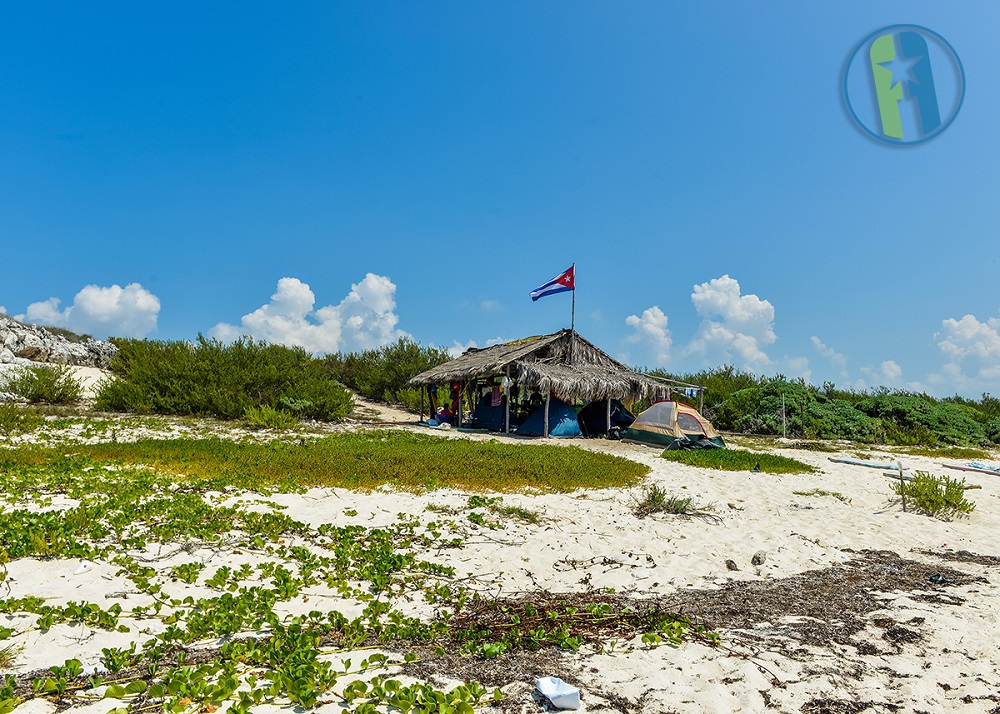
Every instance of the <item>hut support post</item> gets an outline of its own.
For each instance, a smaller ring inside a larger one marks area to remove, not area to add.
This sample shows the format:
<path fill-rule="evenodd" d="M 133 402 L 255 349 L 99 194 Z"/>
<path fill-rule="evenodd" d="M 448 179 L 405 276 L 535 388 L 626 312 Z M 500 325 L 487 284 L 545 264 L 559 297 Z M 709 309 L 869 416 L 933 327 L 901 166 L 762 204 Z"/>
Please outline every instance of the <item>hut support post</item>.
<path fill-rule="evenodd" d="M 508 366 L 506 372 L 507 383 L 508 385 L 503 396 L 505 408 L 504 425 L 505 423 L 505 433 L 510 434 L 510 424 L 509 420 L 510 414 L 510 382 L 509 375 L 510 371 Z"/>
<path fill-rule="evenodd" d="M 461 427 L 463 410 L 462 408 L 463 404 L 463 400 L 465 388 L 465 384 L 463 382 L 461 385 L 461 390 L 459 393 L 457 414 L 456 427 Z"/>
<path fill-rule="evenodd" d="M 420 407 L 419 418 L 420 422 L 424 421 L 423 417 L 424 411 L 424 399 L 425 395 L 426 385 L 421 385 L 421 394 Z"/>
<path fill-rule="evenodd" d="M 610 434 L 611 424 L 611 399 L 610 394 L 607 398 L 606 421 L 606 430 L 608 434 Z"/>
<path fill-rule="evenodd" d="M 548 439 L 549 436 L 549 410 L 551 395 L 551 393 L 547 394 L 544 406 L 544 419 L 543 436 Z"/>
<path fill-rule="evenodd" d="M 704 388 L 699 391 L 699 413 L 702 413 L 704 410 Z"/>

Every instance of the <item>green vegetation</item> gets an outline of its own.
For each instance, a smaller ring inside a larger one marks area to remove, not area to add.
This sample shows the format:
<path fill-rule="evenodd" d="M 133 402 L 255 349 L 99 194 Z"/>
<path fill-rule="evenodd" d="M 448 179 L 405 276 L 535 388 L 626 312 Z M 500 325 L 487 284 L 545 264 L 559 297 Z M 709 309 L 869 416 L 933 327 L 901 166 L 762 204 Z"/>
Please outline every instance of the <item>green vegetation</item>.
<path fill-rule="evenodd" d="M 395 483 L 400 472 L 420 473 L 431 466 L 442 481 L 468 467 L 479 486 L 510 488 L 519 482 L 547 490 L 635 481 L 647 468 L 619 459 L 574 449 L 446 440 L 400 432 L 379 431 L 319 439 L 304 445 L 261 445 L 185 440 L 75 446 L 73 451 L 24 446 L 0 451 L 0 581 L 5 576 L 4 563 L 24 557 L 94 561 L 112 565 L 135 597 L 109 605 L 29 595 L 0 599 L 0 666 L 11 666 L 26 641 L 59 625 L 72 625 L 85 642 L 101 631 L 114 633 L 126 643 L 101 650 L 102 673 L 85 674 L 80 659 L 53 661 L 45 672 L 0 678 L 0 714 L 36 697 L 73 707 L 108 698 L 123 711 L 211 712 L 221 707 L 243 714 L 265 705 L 307 709 L 329 703 L 356 714 L 386 711 L 468 714 L 504 699 L 473 680 L 447 690 L 425 683 L 404 684 L 391 676 L 413 662 L 463 655 L 471 661 L 492 659 L 511 652 L 549 648 L 572 650 L 637 637 L 646 648 L 696 639 L 714 647 L 719 635 L 652 603 L 621 595 L 532 593 L 506 600 L 484 597 L 478 584 L 428 557 L 481 536 L 481 526 L 503 527 L 502 521 L 440 518 L 425 522 L 405 513 L 380 528 L 327 522 L 314 526 L 291 518 L 276 504 L 253 496 L 281 490 L 301 491 L 304 483 Z M 501 496 L 468 495 L 467 512 L 538 523 L 537 512 L 504 504 Z M 402 613 L 393 604 L 418 598 L 431 602 L 437 615 L 422 620 Z M 170 566 L 140 557 L 152 549 L 173 553 Z M 288 604 L 313 599 L 312 611 L 291 616 Z M 200 547 L 219 555 L 206 567 Z M 334 608 L 345 602 L 355 612 L 350 617 Z"/>
<path fill-rule="evenodd" d="M 926 514 L 947 520 L 954 517 L 971 513 L 975 508 L 975 503 L 965 498 L 965 481 L 943 477 L 938 477 L 918 470 L 912 480 L 901 483 L 895 481 L 891 487 L 894 494 L 901 496 L 905 495 L 905 500 L 908 507 L 913 507 Z"/>
<path fill-rule="evenodd" d="M 851 499 L 838 492 L 828 491 L 816 488 L 809 491 L 793 491 L 793 494 L 811 497 L 832 497 L 837 499 L 848 505 L 851 503 Z"/>
<path fill-rule="evenodd" d="M 668 495 L 666 491 L 656 484 L 651 484 L 645 488 L 641 497 L 637 499 L 634 511 L 639 518 L 644 518 L 650 515 L 660 513 L 689 516 L 709 516 L 711 508 L 697 506 L 692 497 L 677 497 Z"/>
<path fill-rule="evenodd" d="M 299 423 L 296 416 L 286 411 L 279 410 L 265 405 L 258 407 L 248 407 L 244 415 L 244 419 L 250 427 L 260 429 L 274 429 L 279 430 L 290 429 Z"/>
<path fill-rule="evenodd" d="M 0 434 L 6 437 L 36 430 L 45 423 L 44 415 L 36 408 L 26 408 L 10 402 L 0 402 Z"/>
<path fill-rule="evenodd" d="M 778 455 L 731 449 L 705 449 L 688 451 L 680 450 L 667 450 L 662 453 L 663 458 L 693 466 L 732 471 L 751 471 L 758 467 L 761 472 L 776 474 L 788 473 L 792 474 L 817 472 L 815 468 L 797 460 Z"/>
<path fill-rule="evenodd" d="M 300 417 L 332 421 L 346 416 L 352 408 L 352 399 L 348 390 L 331 378 L 322 360 L 312 359 L 303 349 L 262 343 L 245 338 L 228 345 L 199 336 L 197 343 L 123 339 L 113 340 L 119 349 L 110 369 L 119 378 L 103 383 L 96 401 L 97 408 L 106 410 L 186 415 L 211 415 L 226 419 L 244 419 L 248 409 L 267 407 Z"/>
<path fill-rule="evenodd" d="M 945 458 L 950 458 L 974 460 L 983 460 L 991 458 L 990 452 L 984 449 L 971 447 L 945 446 L 935 448 L 920 446 L 909 446 L 896 449 L 892 451 L 904 454 L 911 455 Z"/>
<path fill-rule="evenodd" d="M 76 446 L 73 450 L 94 465 L 119 464 L 152 466 L 189 479 L 204 479 L 220 489 L 229 484 L 248 489 L 270 487 L 333 486 L 367 490 L 386 485 L 413 490 L 450 486 L 472 491 L 514 491 L 527 489 L 566 492 L 581 488 L 628 487 L 650 470 L 645 466 L 623 458 L 563 447 L 452 440 L 402 431 L 373 431 L 341 434 L 300 443 L 240 443 L 219 439 L 142 440 L 124 443 L 115 442 Z M 57 468 L 64 458 L 62 447 L 27 447 L 0 454 L 0 468 L 30 465 Z"/>
<path fill-rule="evenodd" d="M 423 347 L 408 338 L 401 338 L 396 343 L 372 350 L 362 352 L 327 356 L 324 361 L 334 378 L 368 398 L 379 401 L 402 403 L 412 409 L 418 409 L 420 402 L 420 391 L 407 386 L 408 380 L 420 373 L 449 360 L 450 356 L 445 350 L 429 347 Z"/>
<path fill-rule="evenodd" d="M 82 387 L 74 377 L 70 368 L 66 365 L 48 364 L 40 364 L 23 367 L 16 371 L 14 375 L 7 380 L 4 389 L 23 398 L 33 404 L 43 403 L 52 404 L 69 404 L 80 400 L 82 396 Z"/>
<path fill-rule="evenodd" d="M 880 443 L 928 447 L 949 446 L 987 447 L 1000 443 L 1000 400 L 984 393 L 978 401 L 956 396 L 939 400 L 926 394 L 880 388 L 870 392 L 839 389 L 830 381 L 818 387 L 801 380 L 790 380 L 780 374 L 770 378 L 749 373 L 728 365 L 694 373 L 674 374 L 654 369 L 654 375 L 705 386 L 704 412 L 720 430 L 752 434 L 781 435 L 785 431 L 788 436 L 809 439 L 841 439 L 867 443 Z M 677 399 L 697 404 L 697 400 L 686 400 L 677 394 Z"/>

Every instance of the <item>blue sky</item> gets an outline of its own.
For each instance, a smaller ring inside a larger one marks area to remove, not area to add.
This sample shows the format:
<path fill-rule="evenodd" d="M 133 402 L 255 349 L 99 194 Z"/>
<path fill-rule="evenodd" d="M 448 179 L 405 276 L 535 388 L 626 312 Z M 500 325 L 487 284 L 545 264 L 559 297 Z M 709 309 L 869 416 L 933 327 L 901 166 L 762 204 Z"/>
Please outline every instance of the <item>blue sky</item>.
<path fill-rule="evenodd" d="M 0 304 L 8 314 L 92 333 L 189 340 L 200 332 L 226 339 L 244 333 L 324 351 L 366 348 L 408 334 L 422 343 L 455 348 L 568 328 L 570 294 L 530 302 L 528 291 L 577 263 L 577 327 L 582 334 L 629 364 L 683 371 L 728 363 L 760 373 L 804 376 L 814 383 L 925 389 L 934 395 L 1000 393 L 1000 298 L 996 289 L 1000 183 L 1000 79 L 995 48 L 1000 6 L 990 2 L 698 3 L 175 3 L 12 3 L 0 6 L 0 251 L 4 265 Z M 884 145 L 856 126 L 842 99 L 843 74 L 854 47 L 878 28 L 899 23 L 927 26 L 945 38 L 961 58 L 966 77 L 965 101 L 953 124 L 929 142 L 905 147 Z"/>

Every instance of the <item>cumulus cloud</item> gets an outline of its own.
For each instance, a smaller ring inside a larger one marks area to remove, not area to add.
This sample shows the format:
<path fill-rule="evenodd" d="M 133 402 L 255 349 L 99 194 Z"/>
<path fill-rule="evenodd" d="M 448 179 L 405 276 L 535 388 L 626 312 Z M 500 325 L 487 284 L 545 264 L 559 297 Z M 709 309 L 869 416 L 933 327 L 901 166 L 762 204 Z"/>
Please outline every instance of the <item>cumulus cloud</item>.
<path fill-rule="evenodd" d="M 269 303 L 242 317 L 240 326 L 221 322 L 209 331 L 210 335 L 223 341 L 231 341 L 245 335 L 273 343 L 302 347 L 311 353 L 329 353 L 355 351 L 375 348 L 410 335 L 396 328 L 399 320 L 395 312 L 395 285 L 388 277 L 368 273 L 361 282 L 353 284 L 349 293 L 338 305 L 329 305 L 315 309 L 315 295 L 308 284 L 290 276 L 280 279 Z"/>
<path fill-rule="evenodd" d="M 989 318 L 984 322 L 969 314 L 959 319 L 949 318 L 942 321 L 942 329 L 933 336 L 937 345 L 946 358 L 941 374 L 931 376 L 932 381 L 955 388 L 995 389 L 1000 379 L 1000 318 Z"/>
<path fill-rule="evenodd" d="M 904 380 L 902 367 L 893 360 L 885 360 L 876 367 L 872 366 L 861 367 L 861 372 L 868 376 L 874 385 L 889 387 L 897 389 L 904 389 L 915 392 L 928 392 L 927 386 L 919 381 L 908 381 Z M 865 385 L 865 380 L 859 380 L 860 384 Z"/>
<path fill-rule="evenodd" d="M 2 314 L 6 315 L 7 313 L 7 311 L 5 307 L 1 305 L 0 306 L 0 314 Z"/>
<path fill-rule="evenodd" d="M 130 337 L 143 337 L 155 330 L 161 301 L 138 283 L 132 283 L 123 288 L 117 284 L 107 287 L 88 285 L 77 293 L 71 306 L 60 309 L 61 300 L 54 297 L 28 305 L 25 315 L 19 315 L 15 318 L 31 323 L 64 328 L 79 333 L 91 334 L 97 337 L 117 336 Z"/>
<path fill-rule="evenodd" d="M 668 327 L 668 318 L 659 307 L 655 305 L 643 311 L 641 316 L 631 315 L 626 318 L 625 323 L 634 331 L 626 340 L 631 343 L 637 343 L 645 345 L 652 355 L 655 361 L 661 365 L 665 364 L 669 360 L 672 343 L 671 333 Z"/>
<path fill-rule="evenodd" d="M 452 346 L 446 349 L 450 356 L 457 357 L 461 355 L 469 349 L 477 348 L 480 346 L 476 340 L 470 340 L 464 344 L 455 339 Z M 484 347 L 489 347 L 507 341 L 500 337 L 496 337 L 487 340 Z"/>
<path fill-rule="evenodd" d="M 773 343 L 777 340 L 773 326 L 775 314 L 773 304 L 753 294 L 742 295 L 739 283 L 728 275 L 695 286 L 691 298 L 697 312 L 703 319 L 687 351 L 714 361 L 729 362 L 741 367 L 760 368 L 769 366 L 772 361 L 762 348 Z"/>

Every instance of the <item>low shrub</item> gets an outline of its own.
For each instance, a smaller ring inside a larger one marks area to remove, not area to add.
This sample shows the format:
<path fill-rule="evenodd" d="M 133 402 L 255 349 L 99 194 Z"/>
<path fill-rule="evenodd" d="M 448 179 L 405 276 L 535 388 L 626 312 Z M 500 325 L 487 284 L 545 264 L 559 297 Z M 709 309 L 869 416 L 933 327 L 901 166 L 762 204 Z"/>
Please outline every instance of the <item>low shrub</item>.
<path fill-rule="evenodd" d="M 968 514 L 974 511 L 975 503 L 965 498 L 965 479 L 958 480 L 943 476 L 934 476 L 926 472 L 917 471 L 912 480 L 901 483 L 895 481 L 891 487 L 894 494 L 905 497 L 907 504 L 926 514 L 946 520 L 961 515 Z"/>
<path fill-rule="evenodd" d="M 750 471 L 756 469 L 762 472 L 775 474 L 788 473 L 812 473 L 818 471 L 814 467 L 794 459 L 778 455 L 731 449 L 700 449 L 702 450 L 681 451 L 667 450 L 662 453 L 662 458 L 693 466 L 733 471 Z"/>
<path fill-rule="evenodd" d="M 7 380 L 5 390 L 15 394 L 34 404 L 42 403 L 55 404 L 67 404 L 79 401 L 83 393 L 82 387 L 73 375 L 73 371 L 69 366 L 54 364 L 41 364 L 23 367 Z"/>
<path fill-rule="evenodd" d="M 298 420 L 294 415 L 282 410 L 275 409 L 266 405 L 258 407 L 248 407 L 245 412 L 244 419 L 251 428 L 262 429 L 290 429 L 298 424 Z"/>
<path fill-rule="evenodd" d="M 451 358 L 447 351 L 432 347 L 423 347 L 409 338 L 402 338 L 395 343 L 378 348 L 357 353 L 330 355 L 325 358 L 325 364 L 334 378 L 366 397 L 377 401 L 400 402 L 415 410 L 420 405 L 420 391 L 407 386 L 408 380 L 420 373 L 445 362 Z"/>
<path fill-rule="evenodd" d="M 332 421 L 346 416 L 354 406 L 350 391 L 331 377 L 322 360 L 313 359 L 304 349 L 269 344 L 244 338 L 228 345 L 199 336 L 196 343 L 178 341 L 168 342 L 129 339 L 113 340 L 119 349 L 110 368 L 119 379 L 102 383 L 96 402 L 98 408 L 107 410 L 188 415 L 212 415 L 227 419 L 241 419 L 252 408 L 268 407 L 304 418 Z"/>

